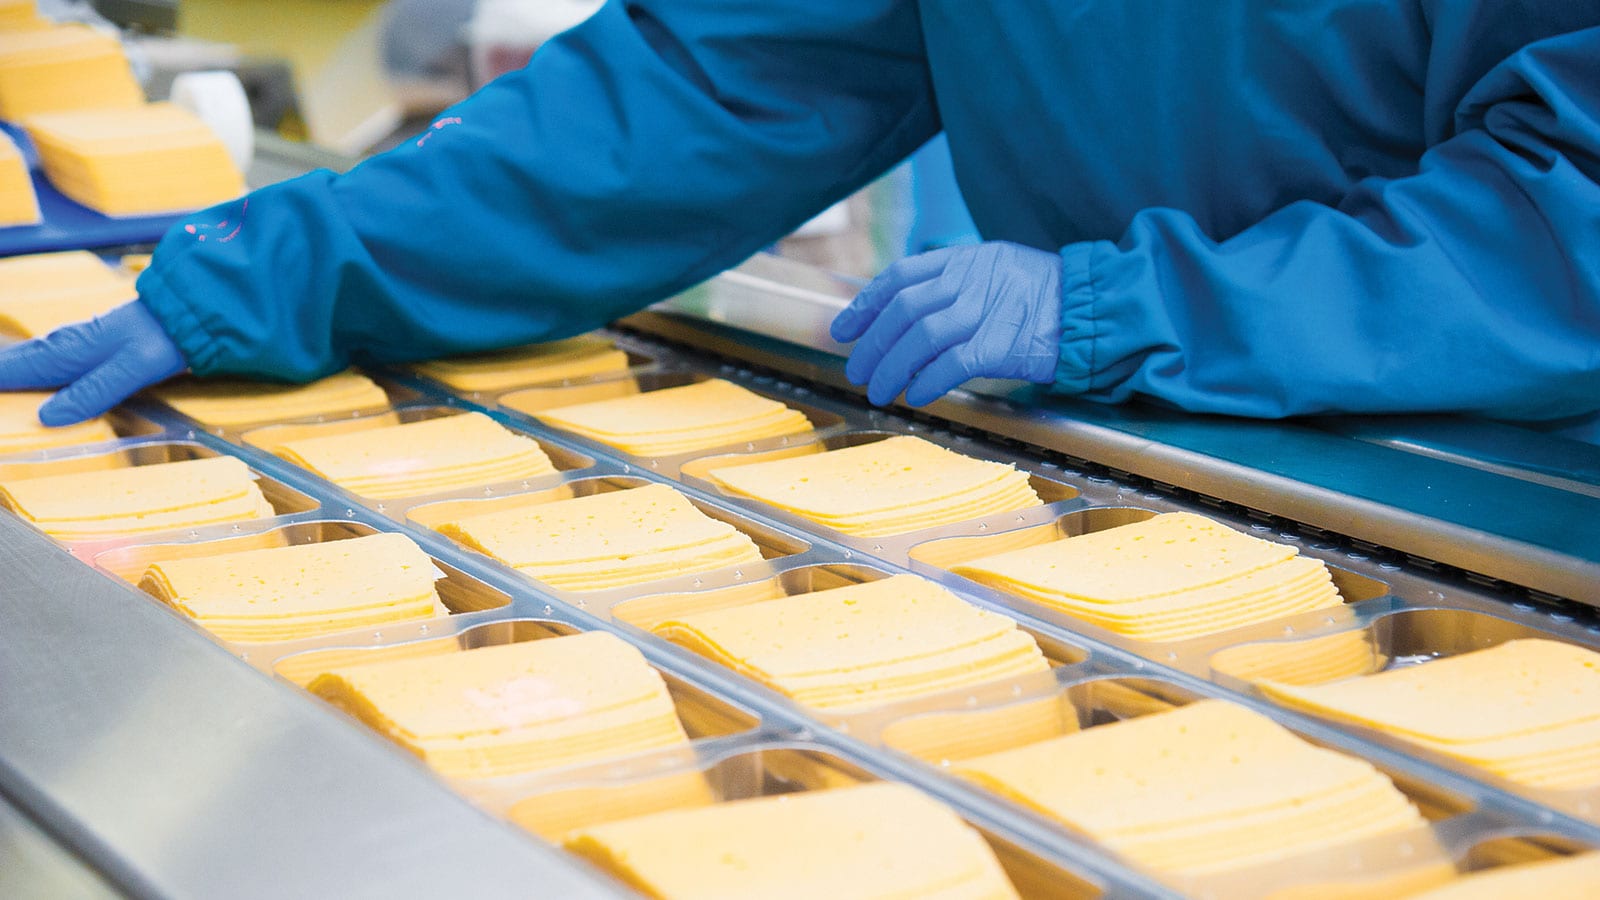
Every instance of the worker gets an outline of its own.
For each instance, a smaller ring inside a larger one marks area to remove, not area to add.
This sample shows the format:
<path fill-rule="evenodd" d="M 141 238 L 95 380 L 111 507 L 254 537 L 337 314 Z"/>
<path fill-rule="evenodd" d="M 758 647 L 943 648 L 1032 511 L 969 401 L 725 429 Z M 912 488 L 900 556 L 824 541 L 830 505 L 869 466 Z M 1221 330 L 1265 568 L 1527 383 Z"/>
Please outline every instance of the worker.
<path fill-rule="evenodd" d="M 592 329 L 725 270 L 891 167 L 943 128 L 982 243 L 905 258 L 868 285 L 832 325 L 837 339 L 856 342 L 845 372 L 875 402 L 927 403 L 972 376 L 1022 379 L 1102 401 L 1148 396 L 1187 410 L 1266 417 L 1329 412 L 1452 411 L 1539 421 L 1594 412 L 1600 396 L 1600 3 L 1571 0 L 1085 0 L 972 4 L 961 0 L 640 0 L 613 2 L 435 121 L 423 134 L 341 176 L 317 171 L 195 215 L 165 236 L 138 284 L 139 302 L 0 354 L 0 387 L 64 387 L 39 413 L 50 424 L 80 420 L 179 370 L 304 381 L 357 362 L 395 363 L 553 339 Z"/>

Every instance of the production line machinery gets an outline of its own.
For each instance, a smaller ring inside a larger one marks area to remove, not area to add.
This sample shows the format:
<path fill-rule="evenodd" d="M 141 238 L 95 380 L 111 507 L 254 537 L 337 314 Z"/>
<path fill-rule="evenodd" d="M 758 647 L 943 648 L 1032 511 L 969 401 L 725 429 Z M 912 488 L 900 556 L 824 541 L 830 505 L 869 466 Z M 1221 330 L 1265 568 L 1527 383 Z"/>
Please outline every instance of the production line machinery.
<path fill-rule="evenodd" d="M 403 421 L 475 408 L 540 441 L 563 471 L 549 482 L 501 490 L 592 489 L 665 480 L 754 538 L 768 559 L 760 571 L 726 571 L 651 585 L 648 592 L 719 590 L 770 577 L 797 591 L 827 581 L 912 570 L 1019 620 L 1058 666 L 1049 687 L 1092 716 L 1117 686 L 1170 703 L 1221 695 L 1257 708 L 1317 743 L 1371 760 L 1427 813 L 1442 847 L 1458 858 L 1510 840 L 1565 851 L 1600 846 L 1600 793 L 1521 791 L 1374 735 L 1340 728 L 1272 705 L 1214 662 L 1225 647 L 1358 632 L 1390 658 L 1446 656 L 1524 636 L 1548 635 L 1600 649 L 1600 450 L 1493 425 L 1430 419 L 1246 422 L 1063 401 L 1017 385 L 975 384 L 921 411 L 872 409 L 846 382 L 826 325 L 854 286 L 786 260 L 763 257 L 614 327 L 642 389 L 719 376 L 807 411 L 829 448 L 905 433 L 1028 470 L 1046 505 L 898 539 L 854 539 L 715 490 L 690 458 L 639 459 L 548 428 L 484 395 L 457 395 L 403 372 L 377 372 Z M 450 618 L 236 652 L 101 570 L 138 560 L 73 553 L 6 514 L 0 524 L 0 896 L 611 896 L 626 893 L 600 875 L 499 820 L 494 801 L 459 796 L 415 761 L 306 695 L 292 681 L 318 654 L 431 640 L 478 647 L 541 634 L 606 629 L 638 644 L 684 703 L 699 704 L 717 722 L 676 765 L 705 770 L 728 796 L 767 792 L 787 759 L 826 760 L 849 779 L 902 779 L 947 802 L 987 835 L 1026 896 L 1161 896 L 1172 889 L 1045 821 L 882 746 L 883 716 L 815 714 L 633 627 L 614 613 L 638 588 L 581 596 L 552 591 L 429 530 L 423 506 L 362 500 L 258 449 L 240 432 L 207 429 L 147 402 L 122 415 L 118 451 L 145 463 L 230 453 L 252 466 L 279 515 L 260 524 L 192 532 L 185 540 L 224 542 L 269 527 L 301 540 L 382 530 L 406 532 L 435 558 L 461 601 Z M 934 564 L 938 548 L 1034 527 L 1076 534 L 1171 509 L 1196 511 L 1327 561 L 1348 603 L 1339 612 L 1176 645 L 1143 645 L 959 580 Z M 1378 841 L 1274 875 L 1287 884 L 1389 871 L 1417 848 Z M 999 683 L 923 711 L 956 713 L 1017 699 L 1017 686 Z M 617 785 L 646 774 L 621 763 L 556 777 Z M 432 503 L 467 501 L 483 493 L 460 492 Z"/>

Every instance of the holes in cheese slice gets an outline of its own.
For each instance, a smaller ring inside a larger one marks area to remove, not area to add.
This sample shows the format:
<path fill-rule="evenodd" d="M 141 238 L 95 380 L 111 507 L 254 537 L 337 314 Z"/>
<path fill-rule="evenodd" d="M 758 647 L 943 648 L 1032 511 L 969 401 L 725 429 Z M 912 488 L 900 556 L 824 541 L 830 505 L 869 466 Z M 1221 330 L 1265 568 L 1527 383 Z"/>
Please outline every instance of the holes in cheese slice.
<path fill-rule="evenodd" d="M 711 380 L 624 397 L 555 408 L 539 413 L 539 418 L 551 427 L 577 434 L 637 456 L 663 456 L 810 431 L 812 424 L 802 412 L 721 379 Z"/>
<path fill-rule="evenodd" d="M 58 427 L 46 427 L 39 422 L 37 412 L 40 405 L 53 394 L 46 391 L 0 392 L 0 455 L 40 450 L 113 440 L 119 437 L 104 416 L 73 425 Z"/>

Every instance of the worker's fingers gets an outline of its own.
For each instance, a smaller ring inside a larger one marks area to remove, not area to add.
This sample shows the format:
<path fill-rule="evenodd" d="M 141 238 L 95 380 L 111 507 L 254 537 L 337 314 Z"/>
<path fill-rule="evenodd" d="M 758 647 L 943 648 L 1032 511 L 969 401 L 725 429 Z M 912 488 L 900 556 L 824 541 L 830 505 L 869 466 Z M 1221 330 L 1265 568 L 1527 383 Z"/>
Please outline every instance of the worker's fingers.
<path fill-rule="evenodd" d="M 905 402 L 912 406 L 922 406 L 937 400 L 975 375 L 969 346 L 964 343 L 947 349 L 918 372 L 905 390 Z"/>
<path fill-rule="evenodd" d="M 887 305 L 857 342 L 846 365 L 845 375 L 852 384 L 866 384 L 891 348 L 900 341 L 913 324 L 952 305 L 956 299 L 956 293 L 949 280 L 941 278 L 915 284 L 903 290 Z"/>
<path fill-rule="evenodd" d="M 887 351 L 872 373 L 868 388 L 868 401 L 878 405 L 887 405 L 910 383 L 914 375 L 951 348 L 964 344 L 978 327 L 978 323 L 958 314 L 953 310 L 941 310 L 912 323 L 897 342 Z"/>
<path fill-rule="evenodd" d="M 39 417 L 43 424 L 53 426 L 74 424 L 103 414 L 144 385 L 143 375 L 134 369 L 127 354 L 119 354 L 72 382 L 40 406 Z"/>
<path fill-rule="evenodd" d="M 115 342 L 105 340 L 105 331 L 96 320 L 70 325 L 57 329 L 44 337 L 19 343 L 0 351 L 0 390 L 15 390 L 59 387 L 70 382 L 108 359 L 116 350 Z"/>
<path fill-rule="evenodd" d="M 937 250 L 905 258 L 889 266 L 866 286 L 849 305 L 836 316 L 830 328 L 831 335 L 836 341 L 849 342 L 858 339 L 873 323 L 886 306 L 901 292 L 913 285 L 936 278 L 941 274 L 948 259 L 958 248 L 943 248 Z"/>

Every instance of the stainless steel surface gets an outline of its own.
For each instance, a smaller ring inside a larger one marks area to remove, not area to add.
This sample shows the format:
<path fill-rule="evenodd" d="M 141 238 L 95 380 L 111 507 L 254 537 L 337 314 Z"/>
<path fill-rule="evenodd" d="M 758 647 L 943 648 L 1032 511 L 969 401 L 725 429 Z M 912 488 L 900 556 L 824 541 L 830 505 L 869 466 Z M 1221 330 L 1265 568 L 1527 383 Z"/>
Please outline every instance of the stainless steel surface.
<path fill-rule="evenodd" d="M 0 864 L 0 896 L 22 900 L 29 898 L 51 898 L 55 900 L 73 900 L 93 898 L 113 898 L 121 896 L 101 875 L 66 847 L 63 842 L 46 833 L 30 818 L 0 796 Z"/>
<path fill-rule="evenodd" d="M 0 615 L 7 624 L 0 634 L 0 793 L 61 833 L 80 832 L 93 840 L 91 863 L 120 871 L 134 894 L 179 897 L 270 897 L 527 896 L 529 885 L 539 885 L 553 896 L 609 896 L 609 888 L 549 848 L 537 845 L 460 801 L 409 759 L 231 657 L 228 652 L 128 587 L 95 572 L 8 514 L 0 518 Z"/>
<path fill-rule="evenodd" d="M 1143 405 L 1112 407 L 1053 396 L 1041 389 L 991 381 L 970 386 L 922 410 L 929 416 L 1088 461 L 1094 464 L 1407 554 L 1571 600 L 1600 605 L 1600 492 L 1594 489 L 1600 454 L 1585 445 L 1486 423 L 1450 422 L 1448 441 L 1437 418 L 1423 417 L 1384 419 L 1382 427 L 1341 419 L 1273 422 L 1187 415 Z M 623 325 L 851 393 L 862 393 L 844 379 L 838 347 L 825 330 L 853 286 L 818 273 L 800 277 L 801 264 L 759 256 L 739 269 L 625 321 Z"/>

